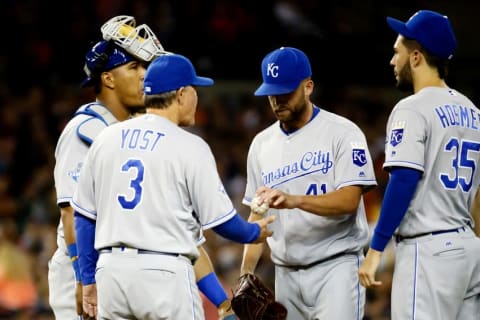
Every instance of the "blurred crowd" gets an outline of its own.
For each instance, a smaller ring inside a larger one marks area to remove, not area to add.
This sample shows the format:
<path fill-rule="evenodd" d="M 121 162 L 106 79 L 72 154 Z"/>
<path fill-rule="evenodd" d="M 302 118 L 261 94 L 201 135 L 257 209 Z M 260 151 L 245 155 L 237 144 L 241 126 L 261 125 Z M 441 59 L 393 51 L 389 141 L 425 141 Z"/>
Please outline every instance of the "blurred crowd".
<path fill-rule="evenodd" d="M 312 100 L 321 108 L 343 115 L 358 124 L 365 133 L 376 168 L 378 187 L 364 195 L 369 221 L 374 227 L 388 176 L 382 171 L 385 125 L 389 111 L 402 95 L 395 89 L 392 69 L 387 65 L 392 53 L 394 37 L 385 26 L 385 15 L 406 18 L 422 7 L 449 13 L 459 39 L 459 52 L 453 63 L 448 83 L 467 94 L 480 104 L 475 88 L 480 85 L 478 65 L 472 62 L 480 49 L 468 32 L 475 22 L 472 7 L 480 5 L 466 1 L 456 1 L 455 6 L 426 1 L 359 1 L 152 1 L 145 0 L 129 1 L 71 1 L 56 4 L 55 12 L 61 12 L 52 18 L 51 5 L 47 1 L 27 1 L 4 1 L 0 12 L 4 42 L 0 52 L 0 319 L 53 319 L 48 303 L 47 269 L 49 260 L 56 247 L 56 228 L 60 217 L 53 183 L 54 149 L 61 130 L 79 106 L 93 99 L 93 92 L 80 88 L 85 53 L 90 46 L 100 38 L 100 25 L 114 15 L 126 14 L 135 16 L 138 23 L 147 23 L 157 35 L 166 49 L 191 57 L 200 74 L 216 79 L 216 86 L 199 90 L 199 108 L 195 126 L 189 129 L 203 137 L 212 148 L 223 181 L 238 210 L 246 218 L 249 210 L 241 202 L 245 186 L 245 169 L 248 146 L 254 135 L 275 120 L 266 99 L 252 96 L 254 89 L 261 82 L 260 65 L 262 57 L 273 48 L 285 45 L 299 47 L 310 56 L 316 85 Z M 207 248 L 220 278 L 229 292 L 237 280 L 243 248 L 207 230 Z M 391 277 L 394 257 L 393 253 L 386 255 L 378 277 L 383 280 L 383 286 L 367 292 L 366 320 L 388 320 Z M 267 251 L 256 271 L 273 289 L 273 269 Z M 213 306 L 205 301 L 207 313 L 214 314 Z"/>

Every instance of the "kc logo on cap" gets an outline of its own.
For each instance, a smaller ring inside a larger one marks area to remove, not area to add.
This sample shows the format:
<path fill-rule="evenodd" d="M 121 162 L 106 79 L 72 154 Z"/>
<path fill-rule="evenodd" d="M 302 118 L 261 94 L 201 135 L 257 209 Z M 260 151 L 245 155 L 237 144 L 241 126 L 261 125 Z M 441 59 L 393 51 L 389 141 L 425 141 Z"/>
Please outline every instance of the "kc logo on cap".
<path fill-rule="evenodd" d="M 278 77 L 278 70 L 279 66 L 274 63 L 269 63 L 267 67 L 267 76 L 270 76 L 275 78 Z"/>
<path fill-rule="evenodd" d="M 311 76 L 312 73 L 310 63 L 308 58 L 304 52 L 298 49 L 291 47 L 282 47 L 267 54 L 263 60 L 261 67 L 263 82 L 259 88 L 255 92 L 255 96 L 267 96 L 287 94 L 293 92 L 300 84 L 303 80 Z"/>

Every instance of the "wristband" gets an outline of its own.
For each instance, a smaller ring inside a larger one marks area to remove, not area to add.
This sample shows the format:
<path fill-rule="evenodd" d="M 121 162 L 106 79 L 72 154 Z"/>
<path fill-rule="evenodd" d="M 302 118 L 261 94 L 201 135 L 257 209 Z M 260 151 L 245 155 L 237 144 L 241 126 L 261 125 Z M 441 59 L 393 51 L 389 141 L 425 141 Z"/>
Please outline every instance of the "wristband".
<path fill-rule="evenodd" d="M 224 290 L 222 285 L 220 284 L 219 280 L 214 272 L 212 272 L 207 275 L 197 282 L 199 289 L 218 309 L 221 303 L 228 299 L 228 298 Z"/>
<path fill-rule="evenodd" d="M 72 243 L 67 246 L 67 247 L 72 264 L 74 270 L 75 276 L 76 281 L 79 282 L 81 281 L 80 270 L 78 260 L 77 248 L 76 243 Z"/>

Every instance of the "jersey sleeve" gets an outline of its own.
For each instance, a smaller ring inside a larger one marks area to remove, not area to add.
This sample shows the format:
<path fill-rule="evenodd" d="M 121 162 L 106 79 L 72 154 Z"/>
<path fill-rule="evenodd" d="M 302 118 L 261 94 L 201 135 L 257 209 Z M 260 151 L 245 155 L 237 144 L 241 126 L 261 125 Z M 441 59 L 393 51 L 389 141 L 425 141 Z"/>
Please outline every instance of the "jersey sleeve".
<path fill-rule="evenodd" d="M 385 161 L 383 167 L 388 170 L 389 167 L 397 166 L 415 169 L 424 172 L 424 160 L 425 146 L 427 134 L 425 130 L 426 126 L 426 121 L 421 114 L 411 109 L 407 109 L 400 106 L 394 109 L 387 123 L 385 153 Z"/>
<path fill-rule="evenodd" d="M 336 189 L 352 185 L 360 185 L 367 189 L 377 185 L 374 171 L 373 164 L 366 140 L 365 136 L 361 130 L 355 126 L 347 131 L 346 135 L 340 138 L 338 145 L 337 154 L 335 158 L 335 176 L 334 181 Z"/>
<path fill-rule="evenodd" d="M 106 126 L 104 122 L 99 119 L 84 115 L 80 115 L 70 121 L 62 133 L 58 141 L 55 152 L 55 157 L 56 161 L 54 171 L 54 178 L 58 204 L 71 201 L 79 178 L 85 156 L 91 143 Z"/>
<path fill-rule="evenodd" d="M 72 203 L 73 208 L 79 213 L 91 219 L 96 220 L 96 211 L 94 190 L 95 190 L 94 182 L 93 177 L 93 168 L 94 162 L 93 157 L 94 149 L 92 146 L 87 153 L 82 170 L 81 175 L 78 180 L 78 184 L 73 196 Z"/>
<path fill-rule="evenodd" d="M 199 150 L 199 154 L 195 157 L 195 161 L 189 161 L 187 176 L 188 182 L 187 182 L 191 197 L 194 210 L 198 213 L 203 229 L 210 229 L 232 218 L 236 213 L 234 206 L 225 189 L 217 170 L 215 159 L 209 147 L 203 142 Z"/>
<path fill-rule="evenodd" d="M 73 196 L 83 164 L 84 157 L 88 150 L 88 146 L 78 139 L 74 131 L 66 129 L 61 135 L 56 147 L 55 154 L 55 163 L 54 174 L 55 186 L 57 197 L 57 203 L 69 203 Z"/>
<path fill-rule="evenodd" d="M 249 206 L 255 194 L 258 187 L 262 186 L 263 184 L 261 180 L 261 173 L 256 156 L 258 155 L 257 148 L 258 150 L 258 144 L 256 140 L 253 140 L 248 152 L 247 159 L 247 176 L 246 189 L 244 197 L 242 203 Z"/>

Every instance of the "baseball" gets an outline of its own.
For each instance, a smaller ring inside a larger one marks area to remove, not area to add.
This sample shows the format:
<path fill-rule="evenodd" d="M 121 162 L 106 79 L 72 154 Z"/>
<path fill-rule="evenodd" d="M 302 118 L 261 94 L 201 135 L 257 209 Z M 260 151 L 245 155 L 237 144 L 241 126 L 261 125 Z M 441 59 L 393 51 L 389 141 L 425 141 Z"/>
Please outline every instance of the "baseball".
<path fill-rule="evenodd" d="M 252 200 L 250 205 L 251 209 L 252 212 L 259 215 L 263 215 L 267 212 L 269 208 L 269 204 L 265 202 L 263 202 L 260 206 L 259 203 L 259 197 L 254 197 Z"/>

